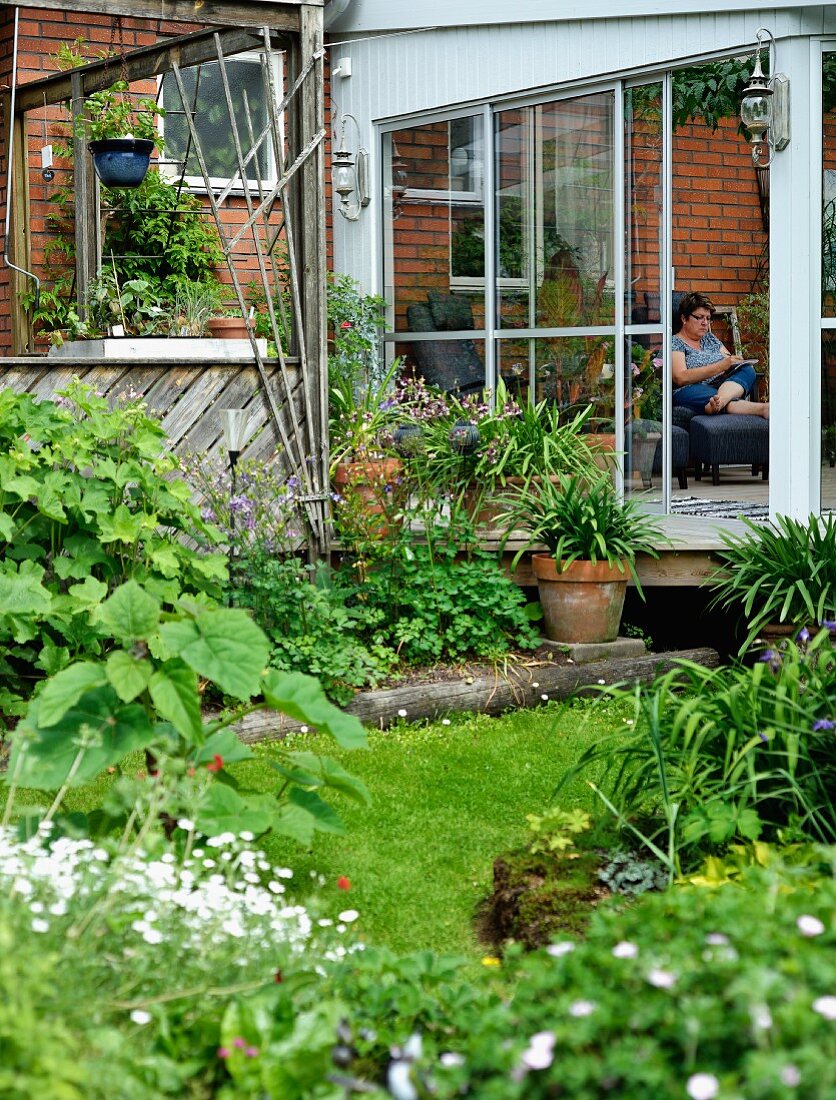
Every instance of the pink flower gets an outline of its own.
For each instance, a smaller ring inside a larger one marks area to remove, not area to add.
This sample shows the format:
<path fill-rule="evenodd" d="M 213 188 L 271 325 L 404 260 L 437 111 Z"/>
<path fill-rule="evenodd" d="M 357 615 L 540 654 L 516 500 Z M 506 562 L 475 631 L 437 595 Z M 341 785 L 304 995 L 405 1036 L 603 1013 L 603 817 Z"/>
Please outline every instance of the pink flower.
<path fill-rule="evenodd" d="M 217 1050 L 217 1057 L 221 1059 L 225 1059 L 229 1058 L 231 1053 L 229 1049 L 225 1047 L 219 1047 Z"/>
<path fill-rule="evenodd" d="M 206 765 L 206 769 L 211 772 L 218 772 L 222 770 L 224 765 L 223 756 L 214 753 L 212 762 L 211 762 Z"/>
<path fill-rule="evenodd" d="M 340 328 L 344 330 L 351 329 L 353 326 L 351 322 L 346 320 L 341 323 Z"/>

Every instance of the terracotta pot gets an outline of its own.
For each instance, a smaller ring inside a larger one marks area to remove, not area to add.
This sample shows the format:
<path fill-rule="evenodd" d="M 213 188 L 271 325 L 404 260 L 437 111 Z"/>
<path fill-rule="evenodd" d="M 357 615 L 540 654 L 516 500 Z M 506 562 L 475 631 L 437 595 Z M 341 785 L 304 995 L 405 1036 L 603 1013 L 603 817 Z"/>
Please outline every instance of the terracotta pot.
<path fill-rule="evenodd" d="M 207 324 L 210 336 L 216 338 L 249 340 L 246 322 L 243 317 L 230 316 L 212 317 Z"/>
<path fill-rule="evenodd" d="M 384 503 L 387 486 L 393 486 L 391 493 L 395 492 L 395 484 L 403 469 L 403 463 L 395 458 L 341 462 L 334 471 L 333 483 L 340 495 L 362 505 L 362 511 L 368 519 L 369 532 L 383 538 L 390 532 L 390 526 L 385 517 L 387 510 Z"/>
<path fill-rule="evenodd" d="M 593 452 L 596 465 L 601 469 L 611 473 L 615 471 L 618 464 L 618 456 L 615 451 L 616 437 L 614 433 L 600 433 L 596 434 L 586 434 L 581 437 Z"/>
<path fill-rule="evenodd" d="M 557 564 L 552 556 L 546 553 L 534 553 L 532 557 L 532 568 L 537 578 L 546 636 L 549 640 L 561 642 L 607 642 L 617 639 L 629 575 L 626 561 L 622 562 L 623 574 L 616 566 L 586 561 L 575 561 L 562 572 L 557 572 Z"/>

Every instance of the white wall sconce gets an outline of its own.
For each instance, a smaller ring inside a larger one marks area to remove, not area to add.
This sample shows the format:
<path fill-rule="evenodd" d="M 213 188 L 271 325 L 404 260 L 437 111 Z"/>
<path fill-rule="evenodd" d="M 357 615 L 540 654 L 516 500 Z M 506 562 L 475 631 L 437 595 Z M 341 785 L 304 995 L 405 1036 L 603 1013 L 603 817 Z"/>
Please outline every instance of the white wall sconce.
<path fill-rule="evenodd" d="M 766 78 L 761 65 L 761 52 L 768 37 L 772 53 L 771 74 L 775 68 L 775 40 L 771 32 L 761 27 L 757 32 L 757 51 L 752 73 L 744 89 L 740 110 L 741 121 L 751 135 L 753 165 L 757 168 L 767 168 L 771 163 L 775 153 L 786 148 L 790 140 L 789 93 L 789 79 L 779 72 Z"/>
<path fill-rule="evenodd" d="M 333 155 L 332 174 L 335 190 L 339 196 L 340 204 L 338 208 L 342 216 L 350 221 L 357 221 L 363 209 L 371 203 L 368 188 L 368 165 L 369 153 L 363 148 L 359 146 L 355 156 L 346 146 L 346 123 L 350 118 L 357 130 L 358 142 L 361 136 L 359 125 L 352 114 L 344 114 L 341 119 L 340 128 L 339 147 Z"/>

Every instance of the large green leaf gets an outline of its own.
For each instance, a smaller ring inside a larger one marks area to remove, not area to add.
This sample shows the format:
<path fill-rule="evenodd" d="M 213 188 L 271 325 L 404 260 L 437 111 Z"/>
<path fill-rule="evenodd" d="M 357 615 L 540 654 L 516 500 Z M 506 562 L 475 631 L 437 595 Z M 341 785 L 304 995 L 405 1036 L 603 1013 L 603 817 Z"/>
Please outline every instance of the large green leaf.
<path fill-rule="evenodd" d="M 107 585 L 87 574 L 82 583 L 70 585 L 67 591 L 79 604 L 89 608 L 97 607 L 105 598 L 107 594 Z"/>
<path fill-rule="evenodd" d="M 277 834 L 289 837 L 305 847 L 309 847 L 312 843 L 317 820 L 306 807 L 290 803 L 283 803 L 274 813 L 271 823 L 273 829 Z"/>
<path fill-rule="evenodd" d="M 346 830 L 344 824 L 334 809 L 315 792 L 298 787 L 294 787 L 289 791 L 288 798 L 291 806 L 301 807 L 309 813 L 314 818 L 316 830 L 344 836 Z"/>
<path fill-rule="evenodd" d="M 122 641 L 129 642 L 147 638 L 156 631 L 160 615 L 160 606 L 157 600 L 146 592 L 136 581 L 130 580 L 116 589 L 113 593 L 101 606 L 95 616 L 95 620 L 103 625 L 113 637 Z"/>
<path fill-rule="evenodd" d="M 215 755 L 221 756 L 225 764 L 233 763 L 252 758 L 254 754 L 247 744 L 242 742 L 233 729 L 227 727 L 217 731 L 208 737 L 195 758 L 195 764 L 200 765 L 212 762 Z"/>
<path fill-rule="evenodd" d="M 0 537 L 8 541 L 12 539 L 16 528 L 16 524 L 10 515 L 4 512 L 0 512 Z"/>
<path fill-rule="evenodd" d="M 103 665 L 95 662 L 78 662 L 63 669 L 46 681 L 38 697 L 38 723 L 41 728 L 53 726 L 79 701 L 86 692 L 103 686 L 107 681 L 106 669 Z"/>
<path fill-rule="evenodd" d="M 178 658 L 167 662 L 151 676 L 149 687 L 151 697 L 160 715 L 172 723 L 181 735 L 191 742 L 200 738 L 202 731 L 202 724 L 197 676 L 193 669 Z"/>
<path fill-rule="evenodd" d="M 343 748 L 367 748 L 366 734 L 361 723 L 355 716 L 344 713 L 328 701 L 318 680 L 303 673 L 271 670 L 264 676 L 263 691 L 266 705 L 297 720 L 314 726 L 330 734 Z"/>
<path fill-rule="evenodd" d="M 245 830 L 259 835 L 271 828 L 275 814 L 273 799 L 268 795 L 252 795 L 245 798 L 224 784 L 212 783 L 204 792 L 199 802 L 195 817 L 196 825 L 199 831 L 209 836 L 214 836 L 230 831 L 236 835 Z"/>
<path fill-rule="evenodd" d="M 51 595 L 41 582 L 45 570 L 38 566 L 22 566 L 18 572 L 12 563 L 6 563 L 6 567 L 0 574 L 0 613 L 11 615 L 44 615 L 49 611 L 51 603 Z"/>
<path fill-rule="evenodd" d="M 272 766 L 302 786 L 328 786 L 363 804 L 371 805 L 371 798 L 365 784 L 347 771 L 333 758 L 320 756 L 309 752 L 292 752 L 286 754 L 284 759 L 292 766 L 285 771 L 278 762 L 271 762 Z"/>
<path fill-rule="evenodd" d="M 22 735 L 14 737 L 8 772 L 20 785 L 42 790 L 54 790 L 60 788 L 66 780 L 79 751 L 77 739 L 87 729 L 97 738 L 97 743 L 86 750 L 70 785 L 75 786 L 90 782 L 105 768 L 116 764 L 132 751 L 146 747 L 154 740 L 156 732 L 143 708 L 135 704 L 123 705 L 110 685 L 89 691 L 53 726 L 43 727 L 39 717 L 40 698 L 34 699 L 18 729 Z"/>
<path fill-rule="evenodd" d="M 117 541 L 134 544 L 138 541 L 143 531 L 153 531 L 156 525 L 156 517 L 148 516 L 140 512 L 134 513 L 124 506 L 120 504 L 112 514 L 99 516 L 98 520 L 100 528 L 100 539 L 102 543 Z"/>
<path fill-rule="evenodd" d="M 147 688 L 153 672 L 153 666 L 148 659 L 125 650 L 118 650 L 109 655 L 106 662 L 107 678 L 123 702 L 131 702 Z"/>
<path fill-rule="evenodd" d="M 218 608 L 201 611 L 190 626 L 195 630 L 184 631 L 182 623 L 162 624 L 159 633 L 164 643 L 183 660 L 202 676 L 214 681 L 222 690 L 238 699 L 249 699 L 259 691 L 262 673 L 269 657 L 270 645 L 266 636 L 245 612 L 239 609 Z"/>

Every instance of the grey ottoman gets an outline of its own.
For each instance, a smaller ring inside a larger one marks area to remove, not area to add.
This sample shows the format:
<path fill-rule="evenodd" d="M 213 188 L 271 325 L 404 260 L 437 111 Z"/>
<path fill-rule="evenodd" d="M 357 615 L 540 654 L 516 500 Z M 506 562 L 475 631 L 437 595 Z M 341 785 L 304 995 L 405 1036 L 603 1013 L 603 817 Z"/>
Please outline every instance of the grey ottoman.
<path fill-rule="evenodd" d="M 753 475 L 761 470 L 764 481 L 768 479 L 769 445 L 769 423 L 763 417 L 723 413 L 711 416 L 698 414 L 690 420 L 690 457 L 695 463 L 695 477 L 700 481 L 703 464 L 711 468 L 713 485 L 719 485 L 719 466 L 724 465 L 751 465 Z"/>
<path fill-rule="evenodd" d="M 687 430 L 674 424 L 671 428 L 671 466 L 673 473 L 677 476 L 680 489 L 688 489 L 686 469 L 689 461 L 690 445 L 689 434 Z M 654 456 L 653 469 L 654 475 L 661 475 L 662 463 L 662 441 L 660 440 Z"/>

